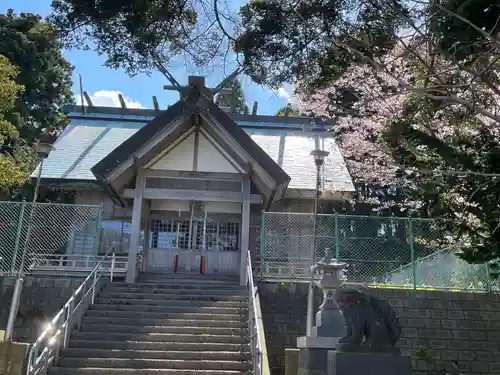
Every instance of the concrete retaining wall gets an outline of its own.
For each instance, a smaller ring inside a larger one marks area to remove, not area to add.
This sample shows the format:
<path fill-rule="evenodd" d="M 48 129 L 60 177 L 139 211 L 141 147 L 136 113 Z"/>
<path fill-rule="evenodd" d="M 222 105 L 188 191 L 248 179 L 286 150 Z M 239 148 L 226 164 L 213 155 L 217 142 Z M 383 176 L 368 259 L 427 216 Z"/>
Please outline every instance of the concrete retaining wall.
<path fill-rule="evenodd" d="M 81 285 L 83 278 L 39 277 L 26 277 L 25 279 L 20 308 L 14 334 L 15 341 L 22 342 L 33 342 L 43 330 L 46 323 L 50 321 L 72 295 L 73 291 Z M 14 277 L 0 277 L 0 330 L 4 330 L 6 325 L 15 281 Z"/>

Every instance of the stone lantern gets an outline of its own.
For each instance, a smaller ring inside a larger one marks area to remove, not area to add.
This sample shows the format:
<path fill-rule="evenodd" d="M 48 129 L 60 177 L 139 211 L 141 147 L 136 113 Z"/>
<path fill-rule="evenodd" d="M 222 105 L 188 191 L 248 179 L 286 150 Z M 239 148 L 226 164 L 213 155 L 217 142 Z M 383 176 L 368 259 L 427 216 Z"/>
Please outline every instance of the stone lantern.
<path fill-rule="evenodd" d="M 341 287 L 343 280 L 343 272 L 347 264 L 339 261 L 331 256 L 331 250 L 327 248 L 323 259 L 322 259 L 312 267 L 312 271 L 321 277 L 317 283 L 318 287 L 323 291 L 323 301 L 316 315 L 316 325 L 312 328 L 310 336 L 299 337 L 297 340 L 297 348 L 299 349 L 298 370 L 298 375 L 308 375 L 314 373 L 322 373 L 326 372 L 327 365 L 328 351 L 335 350 L 338 343 L 339 339 L 345 335 L 345 323 L 344 318 L 338 305 L 335 298 L 336 290 Z"/>
<path fill-rule="evenodd" d="M 317 284 L 323 293 L 323 303 L 320 305 L 319 310 L 316 314 L 316 325 L 312 331 L 312 336 L 321 337 L 334 337 L 338 338 L 344 336 L 345 332 L 345 323 L 344 318 L 338 305 L 335 298 L 336 291 L 340 288 L 343 283 L 343 274 L 347 264 L 339 261 L 331 256 L 331 251 L 328 247 L 325 251 L 325 256 L 313 268 L 313 272 L 319 273 L 320 279 Z"/>

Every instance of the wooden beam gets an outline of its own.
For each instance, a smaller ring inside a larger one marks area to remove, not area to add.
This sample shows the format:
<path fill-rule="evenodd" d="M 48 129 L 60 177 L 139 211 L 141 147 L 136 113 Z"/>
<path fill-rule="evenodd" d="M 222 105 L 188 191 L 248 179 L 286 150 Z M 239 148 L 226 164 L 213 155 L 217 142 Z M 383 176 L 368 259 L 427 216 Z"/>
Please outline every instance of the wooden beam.
<path fill-rule="evenodd" d="M 83 93 L 83 95 L 86 101 L 88 106 L 91 107 L 93 107 L 94 106 L 89 95 L 85 90 Z"/>
<path fill-rule="evenodd" d="M 159 200 L 163 199 L 178 200 L 189 200 L 215 202 L 228 202 L 239 203 L 243 202 L 243 194 L 240 192 L 214 191 L 192 190 L 164 189 L 145 188 L 144 191 L 143 199 L 152 199 Z M 125 189 L 123 193 L 123 198 L 135 198 L 135 189 Z M 262 203 L 262 196 L 254 194 L 250 198 L 250 203 L 254 204 L 258 204 Z"/>
<path fill-rule="evenodd" d="M 118 96 L 121 107 L 125 109 L 127 108 L 125 101 L 121 93 L 118 93 Z"/>
<path fill-rule="evenodd" d="M 256 101 L 254 101 L 252 111 L 252 115 L 257 115 L 258 107 L 258 102 Z"/>
<path fill-rule="evenodd" d="M 160 109 L 158 101 L 156 96 L 151 97 L 153 98 L 153 101 L 154 109 L 157 111 L 161 110 Z"/>
<path fill-rule="evenodd" d="M 205 172 L 183 171 L 156 170 L 153 169 L 149 169 L 145 171 L 145 177 L 149 178 L 182 179 L 205 180 L 242 181 L 244 174 L 235 173 L 213 172 Z"/>

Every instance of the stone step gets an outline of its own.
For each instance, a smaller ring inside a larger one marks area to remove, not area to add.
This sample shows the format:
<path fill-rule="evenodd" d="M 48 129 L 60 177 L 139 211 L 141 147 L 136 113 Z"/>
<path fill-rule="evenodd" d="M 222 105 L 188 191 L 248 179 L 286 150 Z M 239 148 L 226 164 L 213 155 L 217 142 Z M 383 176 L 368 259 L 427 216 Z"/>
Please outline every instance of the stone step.
<path fill-rule="evenodd" d="M 139 275 L 138 280 L 155 280 L 160 279 L 189 280 L 200 280 L 225 281 L 239 283 L 239 276 L 232 274 L 211 273 L 205 274 L 201 274 L 197 271 L 193 272 L 181 272 L 177 273 L 169 272 L 144 272 Z"/>
<path fill-rule="evenodd" d="M 201 278 L 197 279 L 189 278 L 142 278 L 137 281 L 137 284 L 182 284 L 197 285 L 201 285 L 205 287 L 218 287 L 222 286 L 243 287 L 239 284 L 239 280 L 236 281 L 228 279 L 226 280 L 218 280 L 207 278 Z"/>
<path fill-rule="evenodd" d="M 161 319 L 139 317 L 139 319 L 135 313 L 135 316 L 130 318 L 114 317 L 98 317 L 84 316 L 82 320 L 82 324 L 116 325 L 137 326 L 173 327 L 196 326 L 200 326 L 200 320 L 182 319 L 171 319 L 159 318 Z M 215 320 L 203 320 L 201 324 L 205 327 L 217 327 L 240 328 L 247 328 L 248 326 L 247 321 Z"/>
<path fill-rule="evenodd" d="M 191 327 L 200 325 L 200 320 L 184 319 L 151 319 L 141 317 L 139 318 L 135 317 L 131 318 L 122 318 L 112 317 L 114 318 L 104 317 L 84 316 L 82 320 L 82 324 L 102 324 L 109 325 L 144 326 L 167 327 Z M 204 327 L 217 327 L 240 328 L 248 328 L 248 323 L 244 321 L 220 320 L 204 320 L 201 322 Z"/>
<path fill-rule="evenodd" d="M 96 368 L 75 368 L 53 367 L 49 367 L 48 375 L 120 375 L 124 374 L 137 375 L 240 375 L 249 374 L 249 372 L 224 370 L 203 370 L 181 369 L 131 369 L 117 368 L 113 369 L 109 368 L 108 369 Z"/>
<path fill-rule="evenodd" d="M 235 295 L 227 294 L 213 295 L 209 293 L 187 294 L 173 293 L 161 293 L 155 294 L 151 293 L 118 293 L 105 290 L 99 294 L 99 298 L 114 299 L 145 299 L 168 300 L 176 300 L 199 301 L 232 301 L 241 302 L 247 300 L 247 296 Z"/>
<path fill-rule="evenodd" d="M 59 360 L 58 367 L 83 368 L 87 367 L 96 368 L 109 368 L 156 369 L 182 369 L 205 370 L 238 370 L 242 371 L 249 370 L 251 366 L 250 362 L 236 361 L 212 360 L 188 360 L 156 359 L 107 358 L 80 358 L 64 357 Z"/>
<path fill-rule="evenodd" d="M 81 325 L 80 332 L 119 332 L 142 333 L 156 333 L 179 334 L 197 334 L 220 335 L 240 336 L 244 336 L 247 334 L 247 330 L 243 328 L 220 327 L 198 326 L 148 326 L 138 325 L 94 324 L 84 324 Z"/>
<path fill-rule="evenodd" d="M 96 303 L 109 304 L 117 304 L 121 305 L 126 304 L 155 305 L 189 306 L 190 307 L 217 307 L 240 308 L 248 308 L 248 301 L 220 301 L 200 300 L 196 301 L 188 300 L 149 298 L 139 298 L 135 299 L 129 298 L 120 298 L 116 297 L 110 298 L 100 296 L 96 299 Z M 142 294 L 137 296 L 142 297 Z"/>
<path fill-rule="evenodd" d="M 244 344 L 249 342 L 247 337 L 236 335 L 220 335 L 198 334 L 178 334 L 156 333 L 136 333 L 114 332 L 82 332 L 74 331 L 70 337 L 79 340 L 100 340 L 123 341 L 130 341 L 163 342 L 168 342 L 219 343 L 227 343 Z"/>
<path fill-rule="evenodd" d="M 111 310 L 88 309 L 85 316 L 92 317 L 111 317 L 134 318 L 138 319 L 142 318 L 163 319 L 184 319 L 188 317 L 193 320 L 200 320 L 199 324 L 203 324 L 203 320 L 220 320 L 225 321 L 225 320 L 242 322 L 247 320 L 246 314 L 224 314 L 202 313 L 190 313 L 188 314 L 180 312 L 152 312 L 144 311 L 139 314 L 133 310 L 121 311 Z"/>
<path fill-rule="evenodd" d="M 141 283 L 156 284 L 170 283 L 187 284 L 192 284 L 217 285 L 226 285 L 239 286 L 239 280 L 229 279 L 216 279 L 204 276 L 199 278 L 175 277 L 149 277 L 145 278 L 143 277 L 138 279 L 136 283 L 143 284 Z"/>
<path fill-rule="evenodd" d="M 79 348 L 107 349 L 105 350 L 113 349 L 126 351 L 131 350 L 144 350 L 167 351 L 181 351 L 194 352 L 219 351 L 238 352 L 247 354 L 249 351 L 249 343 L 242 344 L 232 343 L 210 343 L 198 341 L 199 342 L 155 342 L 148 340 L 142 341 L 138 341 L 135 339 L 128 341 L 112 341 L 108 336 L 105 340 L 95 339 L 79 339 L 73 337 L 69 343 L 69 348 Z"/>
<path fill-rule="evenodd" d="M 140 299 L 138 303 L 124 304 L 109 304 L 97 303 L 89 307 L 89 310 L 103 310 L 126 311 L 152 312 L 193 313 L 220 314 L 245 314 L 248 309 L 242 308 L 218 307 L 176 306 L 175 304 L 147 305 L 140 304 Z"/>
<path fill-rule="evenodd" d="M 202 286 L 162 285 L 146 285 L 138 286 L 135 284 L 127 286 L 113 284 L 105 288 L 104 292 L 123 293 L 138 293 L 161 294 L 205 294 L 209 293 L 212 295 L 235 295 L 248 296 L 248 291 L 245 289 L 229 287 L 219 288 L 205 288 Z"/>
<path fill-rule="evenodd" d="M 60 350 L 61 357 L 84 358 L 126 358 L 135 359 L 139 358 L 144 359 L 165 359 L 188 360 L 219 360 L 242 361 L 246 361 L 250 359 L 250 353 L 235 351 L 177 351 L 171 350 L 167 351 L 155 350 L 134 350 L 83 348 L 70 348 Z"/>
<path fill-rule="evenodd" d="M 201 280 L 202 281 L 189 281 L 167 280 L 162 280 L 157 282 L 150 282 L 124 283 L 113 283 L 110 287 L 117 287 L 150 288 L 168 289 L 195 290 L 226 290 L 243 291 L 247 289 L 246 286 L 242 286 L 235 284 L 229 283 L 209 282 Z"/>

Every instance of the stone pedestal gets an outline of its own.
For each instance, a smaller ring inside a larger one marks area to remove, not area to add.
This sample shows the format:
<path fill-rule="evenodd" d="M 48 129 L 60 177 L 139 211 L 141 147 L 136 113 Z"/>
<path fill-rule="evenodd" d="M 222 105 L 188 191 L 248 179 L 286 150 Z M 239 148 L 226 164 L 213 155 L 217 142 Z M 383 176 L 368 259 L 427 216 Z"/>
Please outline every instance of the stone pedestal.
<path fill-rule="evenodd" d="M 21 343 L 5 342 L 0 342 L 0 375 L 22 375 L 26 374 L 27 370 L 28 358 L 28 353 L 30 348 L 30 344 Z"/>
<path fill-rule="evenodd" d="M 393 353 L 375 352 L 353 352 L 331 351 L 328 354 L 328 370 L 327 375 L 412 375 L 411 359 L 407 356 L 403 356 L 397 352 Z"/>
<path fill-rule="evenodd" d="M 297 375 L 298 373 L 299 357 L 299 349 L 292 348 L 289 348 L 285 349 L 285 375 Z"/>
<path fill-rule="evenodd" d="M 339 339 L 345 335 L 345 321 L 335 299 L 335 292 L 342 285 L 341 273 L 347 264 L 338 262 L 336 259 L 330 258 L 330 249 L 326 249 L 324 258 L 313 267 L 313 272 L 318 272 L 321 276 L 318 286 L 323 290 L 323 302 L 316 315 L 316 325 L 312 327 L 311 336 L 298 337 L 296 346 L 300 349 L 299 356 L 298 375 L 327 375 L 328 367 L 328 352 L 335 349 Z"/>

